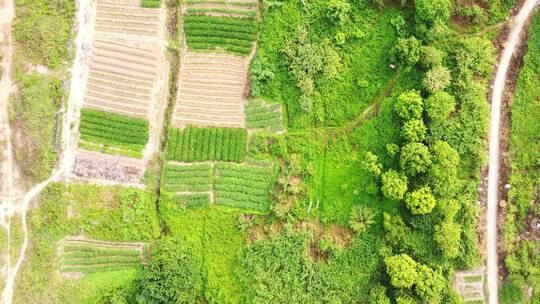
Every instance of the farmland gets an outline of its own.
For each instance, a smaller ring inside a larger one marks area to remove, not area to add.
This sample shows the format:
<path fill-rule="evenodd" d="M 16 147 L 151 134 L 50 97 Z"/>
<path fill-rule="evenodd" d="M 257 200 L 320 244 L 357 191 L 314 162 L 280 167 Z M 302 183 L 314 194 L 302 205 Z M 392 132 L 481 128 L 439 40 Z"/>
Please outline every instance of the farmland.
<path fill-rule="evenodd" d="M 298 0 L 276 1 L 236 0 L 100 0 L 89 2 L 86 37 L 77 56 L 83 66 L 80 100 L 75 100 L 73 133 L 77 136 L 69 177 L 59 173 L 30 204 L 26 218 L 29 244 L 16 281 L 14 303 L 174 303 L 213 304 L 288 303 L 461 304 L 469 300 L 484 300 L 484 259 L 481 215 L 484 207 L 482 197 L 489 112 L 488 91 L 498 48 L 512 1 L 437 1 Z M 537 273 L 535 267 L 537 246 L 517 230 L 536 213 L 529 181 L 531 151 L 520 147 L 534 139 L 530 99 L 536 91 L 533 55 L 528 55 L 518 86 L 513 117 L 514 172 L 521 180 L 510 182 L 524 192 L 509 192 L 508 217 L 520 222 L 507 230 L 507 240 L 509 276 L 500 298 L 530 285 L 536 297 Z M 536 304 L 533 297 L 530 302 L 511 299 L 510 303 Z"/>
<path fill-rule="evenodd" d="M 135 245 L 119 243 L 119 244 L 95 241 L 79 240 L 78 239 L 63 241 L 61 249 L 62 254 L 61 259 L 62 266 L 60 271 L 65 274 L 74 273 L 81 273 L 86 274 L 91 273 L 122 270 L 128 268 L 135 268 L 140 267 L 143 261 L 144 251 L 144 245 Z"/>
<path fill-rule="evenodd" d="M 231 128 L 199 127 L 188 126 L 182 130 L 174 129 L 171 133 L 171 137 L 168 143 L 167 152 L 167 159 L 187 162 L 215 160 L 240 162 L 244 160 L 245 156 L 247 137 L 247 133 L 245 129 Z"/>

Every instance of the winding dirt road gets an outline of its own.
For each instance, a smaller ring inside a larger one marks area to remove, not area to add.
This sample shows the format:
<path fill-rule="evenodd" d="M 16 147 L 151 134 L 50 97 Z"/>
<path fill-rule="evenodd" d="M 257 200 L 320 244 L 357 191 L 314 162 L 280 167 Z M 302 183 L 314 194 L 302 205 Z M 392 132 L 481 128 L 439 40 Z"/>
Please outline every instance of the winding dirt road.
<path fill-rule="evenodd" d="M 489 160 L 488 183 L 487 214 L 487 273 L 489 304 L 498 304 L 498 238 L 497 223 L 499 203 L 499 178 L 500 174 L 499 170 L 500 158 L 500 128 L 501 106 L 503 99 L 508 69 L 517 46 L 521 43 L 521 34 L 524 29 L 525 23 L 534 9 L 536 5 L 540 4 L 540 0 L 526 0 L 517 16 L 510 22 L 510 33 L 505 44 L 497 70 L 493 87 L 489 136 Z"/>

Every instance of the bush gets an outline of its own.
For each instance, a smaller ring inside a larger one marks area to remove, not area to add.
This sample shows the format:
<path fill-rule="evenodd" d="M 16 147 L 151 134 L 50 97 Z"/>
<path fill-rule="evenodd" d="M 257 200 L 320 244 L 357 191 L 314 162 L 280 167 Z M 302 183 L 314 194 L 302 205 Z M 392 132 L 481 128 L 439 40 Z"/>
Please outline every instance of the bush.
<path fill-rule="evenodd" d="M 436 202 L 434 197 L 431 192 L 431 188 L 425 186 L 407 195 L 405 201 L 406 205 L 410 211 L 414 214 L 421 215 L 427 214 L 431 212 L 435 206 Z"/>
<path fill-rule="evenodd" d="M 400 254 L 385 258 L 386 270 L 390 278 L 391 283 L 394 287 L 401 288 L 409 288 L 413 286 L 417 281 L 419 276 L 417 269 L 417 263 L 409 255 L 405 254 Z"/>
<path fill-rule="evenodd" d="M 450 15 L 451 1 L 449 0 L 415 0 L 415 17 L 417 21 L 425 23 L 431 25 L 437 21 L 446 22 L 449 20 Z"/>
<path fill-rule="evenodd" d="M 407 190 L 407 177 L 403 175 L 400 175 L 397 171 L 393 170 L 389 170 L 382 175 L 382 191 L 385 196 L 386 197 L 393 200 L 399 200 L 403 199 L 403 197 Z"/>
<path fill-rule="evenodd" d="M 442 91 L 436 91 L 430 96 L 426 99 L 425 103 L 425 107 L 428 118 L 434 123 L 438 123 L 448 118 L 449 114 L 455 111 L 455 98 L 451 95 L 446 92 Z"/>
<path fill-rule="evenodd" d="M 450 85 L 451 81 L 451 76 L 450 72 L 447 68 L 442 66 L 438 66 L 433 68 L 428 71 L 424 77 L 423 82 L 423 86 L 427 91 L 431 93 L 443 90 Z"/>
<path fill-rule="evenodd" d="M 402 93 L 398 98 L 394 106 L 394 110 L 403 120 L 420 119 L 422 118 L 423 106 L 423 101 L 421 96 L 419 92 L 414 90 L 413 90 Z"/>
<path fill-rule="evenodd" d="M 157 304 L 180 303 L 197 303 L 203 287 L 201 270 L 192 254 L 178 238 L 167 236 L 160 239 L 153 250 L 152 257 L 149 264 L 145 269 L 137 284 L 139 289 L 137 297 L 137 303 L 153 303 Z"/>
<path fill-rule="evenodd" d="M 413 66 L 419 61 L 420 57 L 420 51 L 421 45 L 420 41 L 413 37 L 407 38 L 398 38 L 398 39 L 393 51 L 393 60 L 397 61 L 397 62 L 406 66 Z"/>
<path fill-rule="evenodd" d="M 406 122 L 405 122 L 402 128 L 401 134 L 404 139 L 408 142 L 422 142 L 425 138 L 427 130 L 426 126 L 424 124 L 423 120 L 419 119 L 412 119 Z"/>
<path fill-rule="evenodd" d="M 428 147 L 421 143 L 407 143 L 402 149 L 400 157 L 400 164 L 401 168 L 409 177 L 414 176 L 418 174 L 427 172 L 432 163 L 431 155 Z"/>

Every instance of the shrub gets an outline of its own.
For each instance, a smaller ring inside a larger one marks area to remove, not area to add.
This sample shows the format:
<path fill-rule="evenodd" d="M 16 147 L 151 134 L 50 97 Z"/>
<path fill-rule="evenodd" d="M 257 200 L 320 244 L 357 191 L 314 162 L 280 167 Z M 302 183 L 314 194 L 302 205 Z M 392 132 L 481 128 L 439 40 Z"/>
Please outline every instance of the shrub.
<path fill-rule="evenodd" d="M 457 178 L 459 163 L 460 165 L 460 158 L 458 152 L 447 143 L 443 141 L 438 140 L 431 146 L 432 156 L 432 165 L 429 169 L 428 174 L 428 182 L 435 194 L 445 197 L 450 197 L 454 195 L 457 189 L 458 177 Z"/>
<path fill-rule="evenodd" d="M 386 197 L 393 200 L 399 200 L 403 199 L 403 197 L 407 190 L 407 177 L 398 173 L 397 171 L 393 170 L 389 170 L 382 175 L 382 191 L 385 196 Z"/>
<path fill-rule="evenodd" d="M 326 17 L 332 24 L 337 25 L 343 25 L 348 18 L 348 15 L 351 9 L 351 5 L 347 1 L 341 0 L 329 0 L 326 5 Z"/>
<path fill-rule="evenodd" d="M 401 134 L 404 139 L 409 142 L 422 142 L 425 138 L 427 130 L 426 126 L 424 124 L 423 120 L 419 119 L 412 119 L 406 122 L 405 122 L 402 128 Z"/>
<path fill-rule="evenodd" d="M 442 121 L 448 118 L 449 114 L 455 111 L 455 98 L 451 95 L 446 92 L 442 91 L 436 91 L 430 96 L 426 99 L 425 103 L 425 107 L 428 118 L 433 122 L 437 123 Z"/>
<path fill-rule="evenodd" d="M 390 278 L 390 281 L 393 286 L 399 288 L 409 288 L 413 286 L 418 280 L 419 275 L 417 269 L 417 263 L 409 255 L 405 254 L 400 254 L 385 258 L 386 270 Z"/>
<path fill-rule="evenodd" d="M 423 101 L 421 96 L 419 92 L 414 90 L 413 90 L 402 93 L 398 98 L 394 105 L 394 109 L 397 114 L 404 120 L 421 119 L 423 110 Z"/>
<path fill-rule="evenodd" d="M 416 283 L 416 292 L 421 296 L 425 303 L 440 303 L 441 298 L 446 287 L 447 283 L 444 277 L 439 271 L 435 271 L 427 266 L 423 265 L 418 265 L 418 271 L 419 275 L 418 280 Z"/>
<path fill-rule="evenodd" d="M 414 176 L 420 173 L 426 173 L 431 165 L 432 163 L 432 157 L 428 148 L 428 147 L 421 143 L 407 143 L 402 149 L 400 157 L 400 165 L 402 169 L 409 176 Z"/>
<path fill-rule="evenodd" d="M 449 258 L 454 258 L 458 256 L 460 248 L 461 234 L 461 227 L 456 223 L 452 221 L 446 220 L 439 224 L 435 228 L 434 238 L 443 254 Z"/>
<path fill-rule="evenodd" d="M 443 90 L 450 85 L 451 81 L 451 76 L 450 72 L 447 68 L 442 66 L 438 66 L 433 68 L 428 71 L 424 77 L 423 82 L 423 86 L 427 91 L 432 93 L 434 92 Z"/>
<path fill-rule="evenodd" d="M 398 39 L 393 51 L 393 59 L 399 63 L 405 66 L 413 66 L 419 61 L 420 57 L 420 51 L 421 45 L 419 41 L 414 37 L 407 38 L 398 38 Z"/>
<path fill-rule="evenodd" d="M 419 22 L 423 22 L 429 25 L 431 25 L 437 21 L 446 22 L 449 20 L 450 15 L 451 1 L 449 0 L 415 0 L 415 17 Z"/>
<path fill-rule="evenodd" d="M 421 215 L 427 214 L 431 212 L 435 206 L 436 202 L 434 197 L 431 192 L 431 188 L 425 186 L 407 195 L 405 201 L 406 205 L 410 211 L 414 214 Z"/>

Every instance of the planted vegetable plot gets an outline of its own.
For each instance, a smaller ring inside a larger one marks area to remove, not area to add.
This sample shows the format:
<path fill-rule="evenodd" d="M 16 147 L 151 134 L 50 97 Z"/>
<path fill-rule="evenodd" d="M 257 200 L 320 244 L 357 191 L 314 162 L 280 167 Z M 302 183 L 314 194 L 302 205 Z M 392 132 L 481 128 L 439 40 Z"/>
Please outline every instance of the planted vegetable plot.
<path fill-rule="evenodd" d="M 212 190 L 213 176 L 213 171 L 212 164 L 181 165 L 183 166 L 167 164 L 164 168 L 162 182 L 162 190 L 175 193 L 178 192 L 199 192 L 210 191 Z"/>
<path fill-rule="evenodd" d="M 87 241 L 73 240 L 75 241 L 67 241 L 62 245 L 61 268 L 61 273 L 81 273 L 86 274 L 98 272 L 124 270 L 122 269 L 140 267 L 144 261 L 144 257 L 143 253 L 144 245 L 140 244 L 129 244 Z"/>
<path fill-rule="evenodd" d="M 96 150 L 104 152 L 111 149 L 125 155 L 141 157 L 141 153 L 148 139 L 148 130 L 149 128 L 148 121 L 116 114 L 88 109 L 81 109 L 80 130 L 81 137 L 80 146 L 90 150 Z"/>
<path fill-rule="evenodd" d="M 209 193 L 195 193 L 191 194 L 178 194 L 173 196 L 173 201 L 174 201 L 187 207 L 207 206 L 211 204 L 211 198 Z"/>
<path fill-rule="evenodd" d="M 274 103 L 268 103 L 262 100 L 251 100 L 245 107 L 246 127 L 250 129 L 263 129 L 272 131 L 276 132 L 280 132 L 284 130 L 282 122 L 282 109 L 280 104 Z"/>
<path fill-rule="evenodd" d="M 167 149 L 167 159 L 187 162 L 202 161 L 223 161 L 240 162 L 244 160 L 246 151 L 247 133 L 246 129 L 232 128 L 218 128 L 212 127 L 204 128 L 189 126 L 182 130 L 174 129 L 171 133 Z"/>
<path fill-rule="evenodd" d="M 251 18 L 217 17 L 202 15 L 187 15 L 185 21 L 184 25 L 188 47 L 194 50 L 223 50 L 245 56 L 250 54 L 257 35 L 259 23 L 257 19 Z M 188 10 L 188 13 L 193 13 L 193 10 Z"/>
<path fill-rule="evenodd" d="M 256 166 L 248 164 L 216 163 L 215 192 L 215 204 L 259 212 L 265 212 L 269 210 L 271 201 L 271 194 L 275 179 L 273 165 L 260 166 Z"/>

